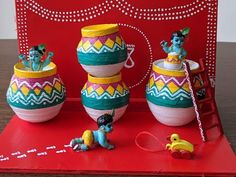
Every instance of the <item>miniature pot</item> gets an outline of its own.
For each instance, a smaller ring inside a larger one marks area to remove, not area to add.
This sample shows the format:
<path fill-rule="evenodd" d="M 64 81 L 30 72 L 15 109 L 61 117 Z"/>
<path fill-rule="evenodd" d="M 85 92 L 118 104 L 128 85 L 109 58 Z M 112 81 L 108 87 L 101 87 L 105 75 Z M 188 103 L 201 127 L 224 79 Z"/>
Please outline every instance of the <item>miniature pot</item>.
<path fill-rule="evenodd" d="M 77 54 L 79 62 L 86 72 L 94 76 L 99 77 L 107 77 L 112 76 L 120 72 L 124 65 L 127 58 L 127 49 L 126 45 L 124 41 L 119 33 L 118 24 L 101 24 L 99 25 L 94 25 L 81 28 L 82 38 L 78 45 L 77 50 Z"/>
<path fill-rule="evenodd" d="M 158 60 L 153 63 L 152 71 L 146 90 L 146 96 L 149 107 L 151 111 L 157 120 L 166 125 L 171 126 L 181 126 L 187 124 L 192 121 L 195 117 L 195 113 L 190 92 L 189 85 L 186 78 L 184 70 L 169 70 L 164 68 L 164 60 Z M 192 72 L 196 71 L 199 67 L 199 64 L 193 61 L 187 60 L 189 61 Z M 194 85 L 203 84 L 199 82 L 199 78 L 197 78 Z"/>
<path fill-rule="evenodd" d="M 164 68 L 168 69 L 169 70 L 180 70 L 182 67 L 182 60 L 179 59 L 179 54 L 174 53 L 176 52 L 173 52 L 169 53 L 167 57 L 164 61 Z M 185 60 L 184 58 L 183 60 Z"/>
<path fill-rule="evenodd" d="M 7 101 L 8 103 L 19 118 L 31 122 L 43 122 L 51 119 L 56 116 L 59 112 L 64 102 L 65 98 L 65 88 L 62 81 L 57 73 L 57 69 L 55 64 L 51 62 L 47 67 L 45 67 L 43 71 L 26 71 L 22 63 L 17 63 L 14 67 L 14 74 L 12 77 L 7 93 Z"/>
<path fill-rule="evenodd" d="M 88 75 L 88 80 L 87 82 L 84 86 L 81 92 L 82 103 L 86 111 L 93 120 L 97 121 L 97 118 L 102 115 L 107 113 L 111 114 L 114 108 L 115 112 L 115 116 L 113 117 L 113 121 L 117 120 L 124 114 L 129 102 L 129 91 L 125 84 L 121 79 L 121 74 L 119 74 L 114 76 L 103 78 L 94 77 L 90 75 Z"/>

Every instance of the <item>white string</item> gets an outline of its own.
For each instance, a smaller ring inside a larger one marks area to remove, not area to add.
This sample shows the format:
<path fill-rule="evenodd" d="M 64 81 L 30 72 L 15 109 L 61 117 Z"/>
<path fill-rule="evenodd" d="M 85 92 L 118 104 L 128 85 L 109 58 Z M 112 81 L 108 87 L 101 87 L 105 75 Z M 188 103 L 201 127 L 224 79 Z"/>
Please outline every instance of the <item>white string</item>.
<path fill-rule="evenodd" d="M 197 118 L 198 124 L 200 131 L 201 136 L 203 141 L 204 141 L 205 143 L 206 139 L 204 135 L 204 131 L 202 125 L 202 124 L 199 113 L 198 107 L 196 103 L 196 99 L 195 98 L 193 89 L 190 79 L 189 72 L 190 70 L 187 65 L 186 62 L 183 62 L 185 72 L 186 76 L 188 82 L 191 95 L 194 107 L 195 113 Z"/>

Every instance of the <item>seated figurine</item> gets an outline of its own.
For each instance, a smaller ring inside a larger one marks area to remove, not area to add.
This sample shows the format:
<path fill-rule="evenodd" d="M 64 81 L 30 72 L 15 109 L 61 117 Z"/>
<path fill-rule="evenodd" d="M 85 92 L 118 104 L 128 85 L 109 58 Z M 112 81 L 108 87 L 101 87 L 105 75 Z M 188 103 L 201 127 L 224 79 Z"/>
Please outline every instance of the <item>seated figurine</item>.
<path fill-rule="evenodd" d="M 43 70 L 43 68 L 47 66 L 51 61 L 51 59 L 53 56 L 54 55 L 53 52 L 49 52 L 47 58 L 43 61 L 42 62 L 42 58 L 46 50 L 44 44 L 41 44 L 37 46 L 33 46 L 29 51 L 29 60 L 27 60 L 25 55 L 20 53 L 19 58 L 22 62 L 25 67 L 28 68 L 33 71 L 39 71 Z"/>
<path fill-rule="evenodd" d="M 114 114 L 114 109 L 112 115 L 108 114 L 105 114 L 101 116 L 97 119 L 97 124 L 99 129 L 94 131 L 90 130 L 85 130 L 82 136 L 83 137 L 73 139 L 71 140 L 70 145 L 75 151 L 80 151 L 78 150 L 86 151 L 89 149 L 93 148 L 94 145 L 98 143 L 101 146 L 109 150 L 114 149 L 114 145 L 109 144 L 107 137 L 107 134 L 111 132 L 113 130 L 112 125 Z"/>
<path fill-rule="evenodd" d="M 180 30 L 173 33 L 172 34 L 171 40 L 172 44 L 171 46 L 168 46 L 168 44 L 165 40 L 160 43 L 165 53 L 169 54 L 168 55 L 164 62 L 164 66 L 166 69 L 175 70 L 180 70 L 182 67 L 182 63 L 185 59 L 187 55 L 187 53 L 183 47 L 185 38 L 189 33 L 190 29 L 189 28 L 185 28 L 182 30 Z"/>

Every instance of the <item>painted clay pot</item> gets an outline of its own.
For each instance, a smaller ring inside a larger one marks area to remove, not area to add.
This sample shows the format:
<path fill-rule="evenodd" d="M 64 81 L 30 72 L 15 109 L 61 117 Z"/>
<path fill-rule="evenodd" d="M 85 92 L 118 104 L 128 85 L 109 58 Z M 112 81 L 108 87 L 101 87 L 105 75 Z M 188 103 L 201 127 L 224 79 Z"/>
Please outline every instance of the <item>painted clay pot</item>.
<path fill-rule="evenodd" d="M 149 107 L 151 111 L 157 120 L 166 125 L 171 126 L 181 126 L 187 124 L 192 121 L 195 117 L 195 113 L 190 92 L 189 85 L 186 78 L 184 70 L 169 70 L 164 68 L 164 59 L 158 60 L 153 63 L 152 70 L 149 81 L 146 88 L 146 96 Z M 194 72 L 199 68 L 199 64 L 193 61 L 188 60 L 190 65 L 191 71 Z M 199 78 L 197 78 L 194 85 L 203 84 L 199 82 Z"/>
<path fill-rule="evenodd" d="M 129 102 L 129 91 L 125 84 L 121 79 L 121 74 L 119 74 L 114 76 L 103 78 L 94 77 L 90 75 L 88 75 L 88 80 L 86 84 L 84 86 L 81 92 L 82 103 L 86 111 L 93 120 L 97 121 L 97 118 L 102 115 L 106 113 L 107 113 L 111 114 L 114 108 L 115 112 L 115 115 L 113 119 L 115 121 L 117 120 L 124 114 Z"/>
<path fill-rule="evenodd" d="M 81 28 L 82 38 L 78 45 L 77 50 L 77 54 L 79 62 L 86 72 L 94 76 L 99 77 L 107 77 L 112 76 L 119 73 L 123 67 L 127 58 L 127 49 L 126 45 L 119 32 L 118 25 L 116 24 L 102 24 L 98 25 L 94 25 Z"/>
<path fill-rule="evenodd" d="M 51 62 L 48 66 L 43 69 L 43 71 L 26 71 L 22 63 L 17 63 L 14 67 L 14 74 L 12 77 L 7 93 L 7 101 L 11 107 L 18 117 L 26 121 L 33 122 L 43 122 L 51 119 L 56 116 L 59 112 L 62 106 L 65 99 L 65 88 L 62 81 L 57 73 L 57 69 L 55 64 Z"/>

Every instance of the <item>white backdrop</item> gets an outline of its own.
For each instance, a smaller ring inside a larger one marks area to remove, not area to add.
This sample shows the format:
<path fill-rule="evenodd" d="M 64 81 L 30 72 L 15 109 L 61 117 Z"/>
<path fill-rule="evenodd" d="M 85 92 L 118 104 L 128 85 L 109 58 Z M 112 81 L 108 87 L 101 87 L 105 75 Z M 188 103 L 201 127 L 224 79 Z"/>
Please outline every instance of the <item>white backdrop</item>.
<path fill-rule="evenodd" d="M 217 39 L 218 41 L 229 42 L 236 42 L 236 13 L 235 9 L 236 5 L 236 0 L 219 0 L 218 21 L 218 32 Z M 15 14 L 15 9 L 14 0 L 0 0 L 0 39 L 16 39 L 16 33 Z"/>

